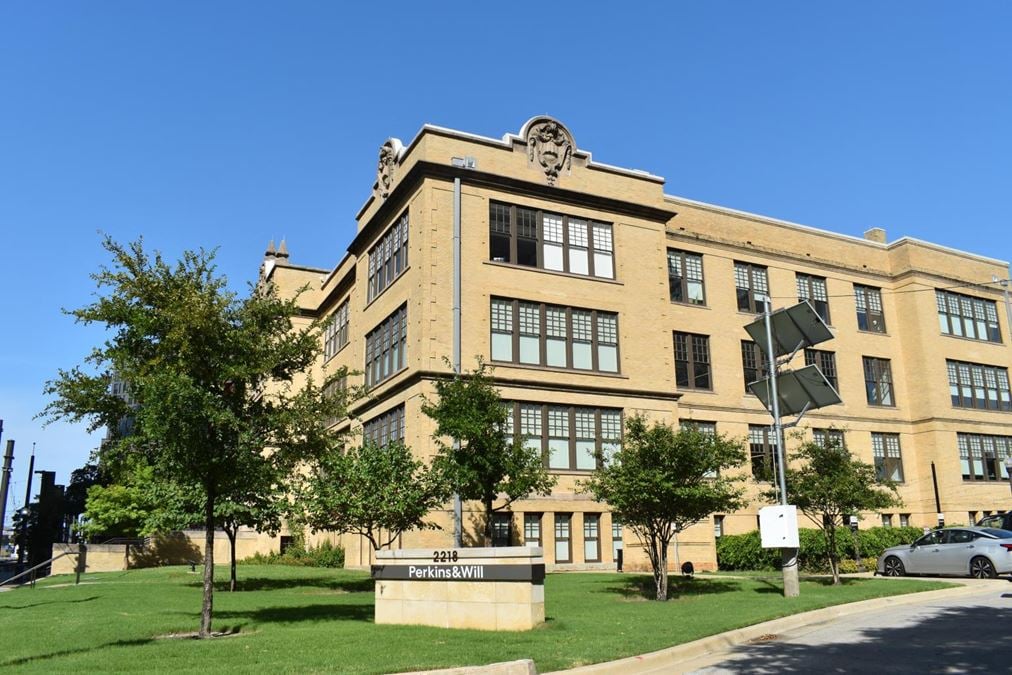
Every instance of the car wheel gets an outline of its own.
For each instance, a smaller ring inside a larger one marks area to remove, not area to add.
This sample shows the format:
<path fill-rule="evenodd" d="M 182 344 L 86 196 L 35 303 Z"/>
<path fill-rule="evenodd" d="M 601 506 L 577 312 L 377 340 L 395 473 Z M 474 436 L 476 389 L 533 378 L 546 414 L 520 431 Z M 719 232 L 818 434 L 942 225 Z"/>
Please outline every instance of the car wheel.
<path fill-rule="evenodd" d="M 884 576 L 893 577 L 899 577 L 906 575 L 905 568 L 901 560 L 895 557 L 889 556 L 884 562 Z"/>
<path fill-rule="evenodd" d="M 970 575 L 975 578 L 981 579 L 988 578 L 995 578 L 997 575 L 994 567 L 990 560 L 984 557 L 979 556 L 972 559 L 970 563 Z"/>

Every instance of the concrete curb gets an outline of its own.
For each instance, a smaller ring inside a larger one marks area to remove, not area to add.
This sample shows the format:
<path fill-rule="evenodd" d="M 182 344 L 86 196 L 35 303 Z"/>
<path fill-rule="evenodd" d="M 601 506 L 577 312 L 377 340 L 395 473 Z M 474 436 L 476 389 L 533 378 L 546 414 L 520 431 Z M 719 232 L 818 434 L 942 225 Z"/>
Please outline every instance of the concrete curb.
<path fill-rule="evenodd" d="M 983 583 L 968 583 L 964 580 L 950 580 L 964 585 L 958 588 L 919 592 L 842 604 L 780 618 L 708 637 L 650 653 L 554 673 L 549 675 L 575 674 L 580 675 L 615 673 L 632 673 L 664 669 L 670 672 L 679 672 L 678 664 L 703 657 L 750 641 L 765 635 L 778 634 L 805 626 L 828 622 L 834 619 L 877 609 L 890 604 L 901 605 L 981 593 L 988 587 L 1008 586 L 1008 582 L 1003 580 L 987 581 Z"/>

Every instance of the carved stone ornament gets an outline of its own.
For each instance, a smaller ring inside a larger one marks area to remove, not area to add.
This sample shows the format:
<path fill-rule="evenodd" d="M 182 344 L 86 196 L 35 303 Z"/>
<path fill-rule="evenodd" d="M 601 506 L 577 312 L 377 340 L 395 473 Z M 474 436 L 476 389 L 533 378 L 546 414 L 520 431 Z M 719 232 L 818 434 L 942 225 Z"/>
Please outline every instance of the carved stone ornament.
<path fill-rule="evenodd" d="M 544 172 L 549 184 L 554 185 L 561 170 L 569 171 L 575 146 L 572 136 L 566 127 L 556 120 L 548 117 L 534 118 L 527 126 L 526 140 L 528 149 L 528 156 L 530 163 L 539 165 Z"/>
<path fill-rule="evenodd" d="M 390 138 L 381 146 L 379 154 L 377 180 L 377 190 L 380 197 L 384 199 L 390 194 L 394 180 L 396 169 L 399 163 L 403 149 L 401 141 L 395 138 Z"/>

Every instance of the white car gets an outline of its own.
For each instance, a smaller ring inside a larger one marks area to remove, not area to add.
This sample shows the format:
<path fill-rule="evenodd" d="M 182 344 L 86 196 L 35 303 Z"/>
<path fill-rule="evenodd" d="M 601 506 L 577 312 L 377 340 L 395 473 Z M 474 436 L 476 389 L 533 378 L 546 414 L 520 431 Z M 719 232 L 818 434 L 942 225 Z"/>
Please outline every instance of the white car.
<path fill-rule="evenodd" d="M 921 537 L 911 544 L 886 549 L 878 559 L 876 574 L 895 577 L 911 574 L 970 576 L 978 578 L 993 578 L 999 575 L 1012 574 L 1012 531 L 994 528 L 967 527 L 935 530 Z"/>

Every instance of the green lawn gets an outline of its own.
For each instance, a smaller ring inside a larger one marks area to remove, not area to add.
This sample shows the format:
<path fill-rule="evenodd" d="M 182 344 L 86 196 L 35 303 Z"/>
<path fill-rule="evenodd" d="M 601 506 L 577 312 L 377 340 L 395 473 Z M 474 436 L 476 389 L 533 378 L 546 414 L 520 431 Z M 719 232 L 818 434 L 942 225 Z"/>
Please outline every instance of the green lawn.
<path fill-rule="evenodd" d="M 161 638 L 168 634 L 194 631 L 199 624 L 200 576 L 180 567 L 85 575 L 76 587 L 71 576 L 49 578 L 35 587 L 0 593 L 0 668 L 27 671 L 106 671 L 151 670 L 182 672 L 381 672 L 480 664 L 532 657 L 543 672 L 648 652 L 780 616 L 839 603 L 948 586 L 944 583 L 893 579 L 849 579 L 837 589 L 816 581 L 803 581 L 800 598 L 784 600 L 777 579 L 672 578 L 673 598 L 665 604 L 644 599 L 652 587 L 649 576 L 630 574 L 554 574 L 546 579 L 546 625 L 527 633 L 498 633 L 373 624 L 373 583 L 363 572 L 275 566 L 240 566 L 241 593 L 216 592 L 214 629 L 235 634 L 206 641 Z M 217 578 L 227 578 L 223 568 Z"/>

